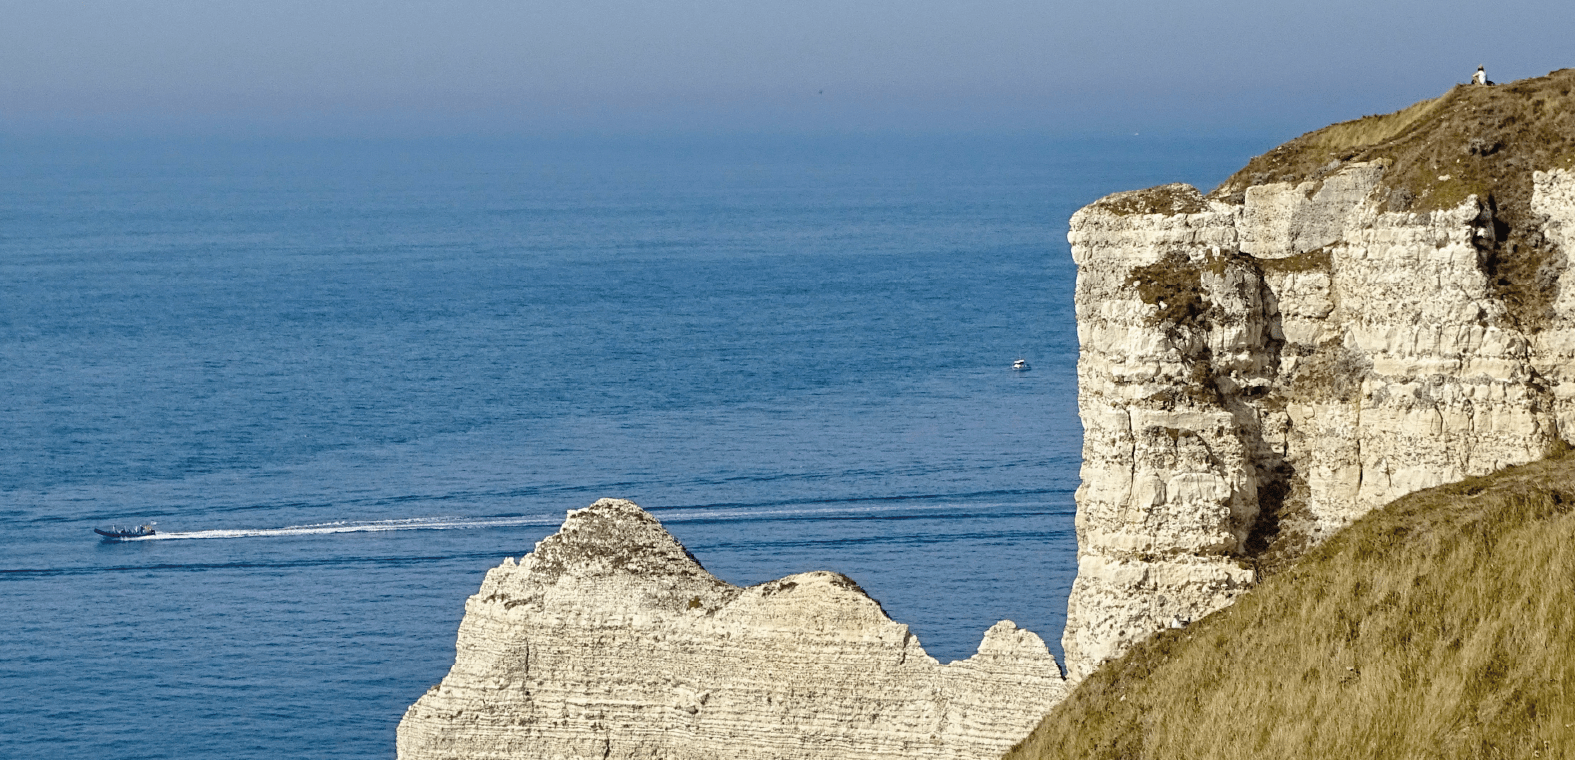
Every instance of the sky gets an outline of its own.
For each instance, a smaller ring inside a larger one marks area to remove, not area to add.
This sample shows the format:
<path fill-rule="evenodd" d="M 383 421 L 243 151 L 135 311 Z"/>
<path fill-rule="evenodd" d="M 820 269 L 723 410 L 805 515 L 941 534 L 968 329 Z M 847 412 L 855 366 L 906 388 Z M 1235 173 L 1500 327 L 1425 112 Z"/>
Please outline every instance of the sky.
<path fill-rule="evenodd" d="M 1575 2 L 1546 0 L 1483 2 L 1103 0 L 1099 2 L 886 0 L 559 0 L 551 3 L 517 0 L 0 0 L 0 130 L 216 130 L 521 134 L 574 132 L 709 131 L 850 132 L 896 130 L 949 132 L 1306 131 L 1334 121 L 1397 109 L 1467 80 L 1479 63 L 1500 83 L 1575 64 Z"/>

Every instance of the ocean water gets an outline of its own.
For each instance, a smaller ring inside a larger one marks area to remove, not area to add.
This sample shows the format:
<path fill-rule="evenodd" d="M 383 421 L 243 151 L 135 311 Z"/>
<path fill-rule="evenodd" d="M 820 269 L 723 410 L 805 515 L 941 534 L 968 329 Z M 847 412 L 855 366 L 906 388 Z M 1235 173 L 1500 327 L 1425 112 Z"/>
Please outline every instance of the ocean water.
<path fill-rule="evenodd" d="M 1104 193 L 1179 180 L 1211 187 L 1265 144 L 1238 140 L 1063 139 L 1016 137 L 677 138 L 510 141 L 108 141 L 15 138 L 0 141 L 0 612 L 0 758 L 390 758 L 401 712 L 449 669 L 464 600 L 503 557 L 524 555 L 572 510 L 602 497 L 630 498 L 655 514 L 715 575 L 741 586 L 818 568 L 849 573 L 942 662 L 968 656 L 991 623 L 1006 617 L 1041 634 L 1057 652 L 1076 551 L 1072 517 L 1080 450 L 1067 216 Z M 92 527 L 158 521 L 157 538 L 114 544 L 97 542 Z"/>

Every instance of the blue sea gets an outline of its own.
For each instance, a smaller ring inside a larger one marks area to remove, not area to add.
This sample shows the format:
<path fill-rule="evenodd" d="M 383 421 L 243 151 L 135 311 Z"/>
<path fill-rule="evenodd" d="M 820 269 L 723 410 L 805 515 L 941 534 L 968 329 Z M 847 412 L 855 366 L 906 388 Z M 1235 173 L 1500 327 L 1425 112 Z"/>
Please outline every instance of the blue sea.
<path fill-rule="evenodd" d="M 630 498 L 655 514 L 715 575 L 742 586 L 817 568 L 849 573 L 942 662 L 971 655 L 986 627 L 1004 617 L 1041 634 L 1057 652 L 1075 559 L 1073 508 L 1080 449 L 1067 217 L 1104 193 L 1180 180 L 1211 188 L 1267 143 L 1250 139 L 1054 138 L 1036 135 L 863 137 L 610 137 L 525 140 L 0 139 L 0 758 L 390 758 L 401 712 L 448 671 L 465 599 L 504 556 L 523 556 L 572 510 L 604 497 Z M 155 539 L 101 544 L 92 528 L 157 521 Z"/>

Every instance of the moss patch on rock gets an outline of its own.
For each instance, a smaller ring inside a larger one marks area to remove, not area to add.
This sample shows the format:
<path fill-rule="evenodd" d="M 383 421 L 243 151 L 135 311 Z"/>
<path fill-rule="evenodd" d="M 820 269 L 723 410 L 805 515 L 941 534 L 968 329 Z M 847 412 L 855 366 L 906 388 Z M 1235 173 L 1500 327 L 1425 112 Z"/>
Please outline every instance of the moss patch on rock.
<path fill-rule="evenodd" d="M 1144 303 L 1157 307 L 1157 311 L 1149 318 L 1151 324 L 1195 325 L 1207 329 L 1206 316 L 1212 304 L 1204 296 L 1200 270 L 1184 252 L 1172 251 L 1153 264 L 1133 268 L 1125 283 L 1136 290 Z"/>
<path fill-rule="evenodd" d="M 1332 271 L 1332 256 L 1328 246 L 1281 258 L 1256 258 L 1258 264 L 1267 275 L 1297 273 L 1319 271 L 1327 273 Z"/>
<path fill-rule="evenodd" d="M 1209 331 L 1238 323 L 1243 316 L 1231 313 L 1210 299 L 1210 287 L 1219 288 L 1223 282 L 1237 282 L 1224 287 L 1238 287 L 1241 282 L 1261 283 L 1262 271 L 1253 257 L 1236 251 L 1211 251 L 1203 253 L 1195 259 L 1183 250 L 1172 250 L 1150 265 L 1132 268 L 1125 282 L 1144 303 L 1156 308 L 1146 319 L 1149 325 L 1162 329 L 1174 344 L 1187 368 L 1187 383 L 1179 394 L 1173 389 L 1162 390 L 1148 397 L 1147 402 L 1159 408 L 1171 409 L 1188 399 L 1194 402 L 1217 405 L 1223 403 L 1207 338 Z M 1234 279 L 1231 273 L 1234 268 L 1251 270 Z"/>
<path fill-rule="evenodd" d="M 1298 362 L 1287 389 L 1287 395 L 1293 400 L 1306 403 L 1322 403 L 1333 402 L 1354 403 L 1360 398 L 1362 383 L 1371 368 L 1371 361 L 1364 355 L 1345 346 L 1337 339 L 1320 345 L 1309 355 L 1304 357 Z"/>

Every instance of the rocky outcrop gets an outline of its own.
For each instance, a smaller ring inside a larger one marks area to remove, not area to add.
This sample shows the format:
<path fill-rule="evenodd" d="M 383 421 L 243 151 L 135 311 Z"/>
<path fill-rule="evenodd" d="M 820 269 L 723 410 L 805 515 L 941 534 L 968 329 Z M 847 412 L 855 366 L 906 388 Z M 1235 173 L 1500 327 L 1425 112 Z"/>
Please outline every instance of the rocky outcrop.
<path fill-rule="evenodd" d="M 516 564 L 511 558 L 489 572 L 479 592 L 468 600 L 452 671 L 408 710 L 398 729 L 398 755 L 405 760 L 508 758 L 913 758 L 994 758 L 1027 733 L 1065 692 L 1060 671 L 1041 638 L 1004 620 L 990 629 L 972 658 L 944 665 L 929 657 L 905 625 L 894 622 L 850 578 L 831 572 L 806 573 L 747 588 L 734 587 L 712 576 L 652 517 L 628 501 L 605 500 L 569 514 L 561 529 Z"/>
<path fill-rule="evenodd" d="M 1082 484 L 1078 491 L 1079 572 L 1071 595 L 1063 643 L 1072 682 L 1156 629 L 1219 609 L 1254 581 L 1255 576 L 1374 508 L 1410 492 L 1540 458 L 1575 430 L 1575 295 L 1556 286 L 1575 225 L 1575 175 L 1563 170 L 1535 173 L 1529 213 L 1472 193 L 1455 205 L 1426 211 L 1399 211 L 1385 178 L 1389 160 L 1335 162 L 1314 180 L 1266 183 L 1208 197 L 1183 184 L 1109 196 L 1075 214 L 1069 236 L 1077 266 L 1076 304 L 1080 344 L 1079 407 L 1085 430 Z M 1542 230 L 1536 279 L 1515 281 L 1502 273 L 1507 211 Z M 1525 303 L 1552 303 L 1532 321 Z M 1509 292 L 1536 286 L 1554 295 Z"/>

